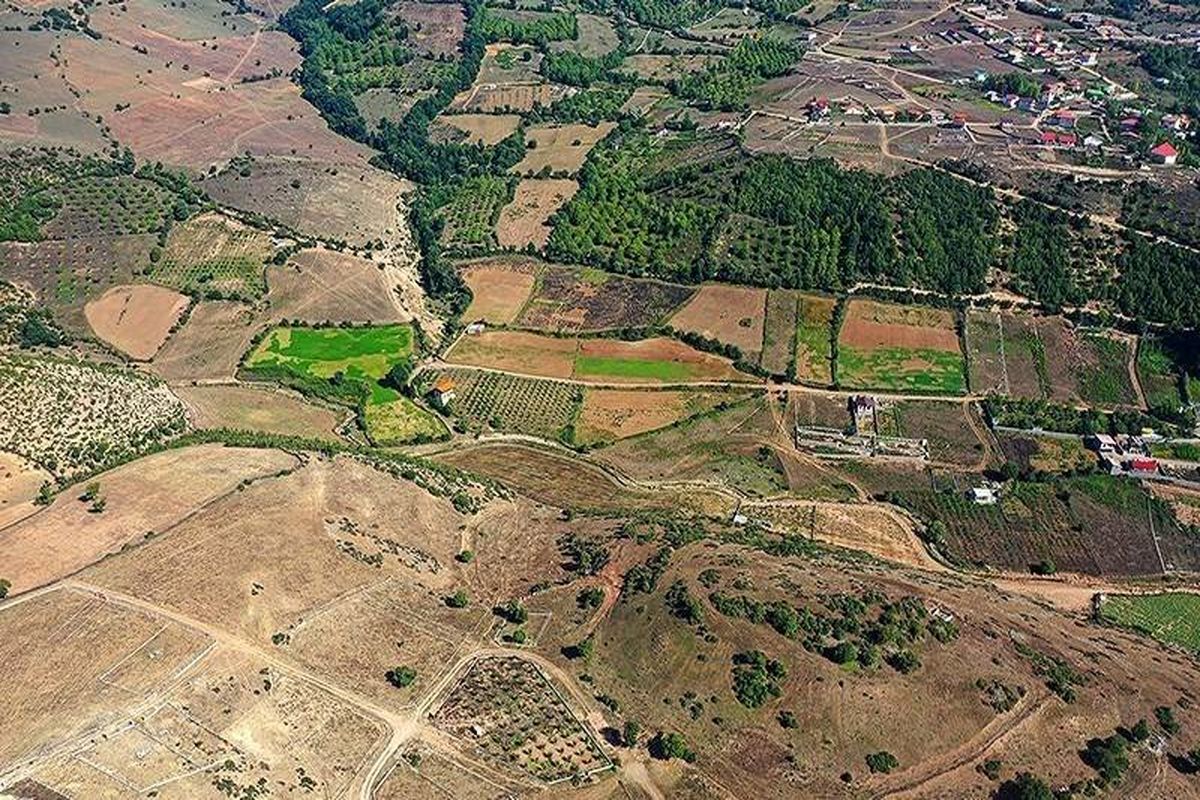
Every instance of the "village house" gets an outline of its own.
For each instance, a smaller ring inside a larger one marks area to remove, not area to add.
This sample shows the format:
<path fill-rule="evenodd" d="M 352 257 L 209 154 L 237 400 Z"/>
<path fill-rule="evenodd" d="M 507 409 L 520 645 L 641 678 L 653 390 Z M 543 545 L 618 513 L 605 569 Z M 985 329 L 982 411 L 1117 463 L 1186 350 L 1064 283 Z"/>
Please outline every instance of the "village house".
<path fill-rule="evenodd" d="M 449 403 L 455 398 L 455 382 L 449 375 L 441 375 L 435 382 L 431 391 L 431 399 L 440 408 L 445 409 L 449 407 Z"/>
<path fill-rule="evenodd" d="M 1154 162 L 1166 166 L 1175 166 L 1178 156 L 1178 151 L 1170 142 L 1164 141 L 1155 147 L 1150 151 L 1150 155 Z"/>

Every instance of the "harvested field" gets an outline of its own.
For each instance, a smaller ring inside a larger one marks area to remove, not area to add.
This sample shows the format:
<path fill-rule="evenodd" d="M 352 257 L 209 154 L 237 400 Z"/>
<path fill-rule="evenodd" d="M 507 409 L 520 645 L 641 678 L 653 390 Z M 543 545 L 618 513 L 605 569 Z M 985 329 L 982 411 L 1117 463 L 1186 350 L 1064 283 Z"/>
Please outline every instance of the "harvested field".
<path fill-rule="evenodd" d="M 227 385 L 176 386 L 173 391 L 185 404 L 191 424 L 198 429 L 214 429 L 219 428 L 262 432 L 271 434 L 337 441 L 341 441 L 334 431 L 343 420 L 345 415 L 306 401 L 301 397 L 282 391 L 249 386 Z"/>
<path fill-rule="evenodd" d="M 760 366 L 774 375 L 788 376 L 795 368 L 793 359 L 796 355 L 799 303 L 798 293 L 790 290 L 772 290 L 768 292 L 763 329 L 762 353 L 760 359 Z"/>
<path fill-rule="evenodd" d="M 105 503 L 103 512 L 92 512 L 90 501 L 80 500 L 84 487 L 75 486 L 61 493 L 50 506 L 0 533 L 0 561 L 15 593 L 46 585 L 155 534 L 161 534 L 215 500 L 236 491 L 239 485 L 296 467 L 296 458 L 281 451 L 233 448 L 213 444 L 163 451 L 102 474 L 96 480 Z"/>
<path fill-rule="evenodd" d="M 556 84 L 536 83 L 538 84 L 515 85 L 477 86 L 463 92 L 454 99 L 451 108 L 457 111 L 492 113 L 529 112 L 537 105 L 548 107 L 574 91 Z"/>
<path fill-rule="evenodd" d="M 578 183 L 570 179 L 526 179 L 519 181 L 512 201 L 501 210 L 497 226 L 497 241 L 500 247 L 522 249 L 531 244 L 540 249 L 546 245 L 552 229 L 547 223 L 551 216 L 569 201 L 579 189 Z"/>
<path fill-rule="evenodd" d="M 488 331 L 478 335 L 466 336 L 459 340 L 446 355 L 446 359 L 452 363 L 481 367 L 541 377 L 558 378 L 570 378 L 574 372 L 579 343 L 575 339 L 547 337 L 532 333 L 511 331 Z"/>
<path fill-rule="evenodd" d="M 441 135 L 436 126 L 444 126 L 459 134 L 446 136 L 452 141 L 461 139 L 462 143 L 491 146 L 495 145 L 515 132 L 521 121 L 520 116 L 513 114 L 446 114 L 435 119 L 434 135 Z"/>
<path fill-rule="evenodd" d="M 462 269 L 463 278 L 472 292 L 472 302 L 464 314 L 466 320 L 483 320 L 488 323 L 504 325 L 512 322 L 524 306 L 534 287 L 537 266 L 536 262 L 521 262 L 512 264 L 486 260 L 472 263 Z"/>
<path fill-rule="evenodd" d="M 10 352 L 0 354 L 0 407 L 6 411 L 0 418 L 0 449 L 20 454 L 61 478 L 86 471 L 142 450 L 186 428 L 182 404 L 161 382 L 146 374 L 108 365 Z"/>
<path fill-rule="evenodd" d="M 543 176 L 562 173 L 575 174 L 583 165 L 590 150 L 616 127 L 615 123 L 604 122 L 596 126 L 576 124 L 531 126 L 526 131 L 526 140 L 535 144 L 527 150 L 524 158 L 511 169 L 518 174 L 528 176 Z"/>
<path fill-rule="evenodd" d="M 199 184 L 216 202 L 241 210 L 263 215 L 306 234 L 361 247 L 378 240 L 386 243 L 409 240 L 403 197 L 411 185 L 391 174 L 357 162 L 332 164 L 302 157 L 264 156 L 239 160 L 216 175 L 204 178 Z"/>
<path fill-rule="evenodd" d="M 401 306 L 386 273 L 379 263 L 352 255 L 324 249 L 308 249 L 295 254 L 284 266 L 271 268 L 267 280 L 271 317 L 320 322 L 385 323 L 406 322 L 410 319 Z"/>
<path fill-rule="evenodd" d="M 0 452 L 0 529 L 37 511 L 33 501 L 42 485 L 52 479 L 51 475 L 25 459 L 12 453 Z"/>
<path fill-rule="evenodd" d="M 190 302 L 188 297 L 166 288 L 149 285 L 115 286 L 85 306 L 85 314 L 92 329 L 99 337 L 134 359 L 149 360 L 158 352 Z"/>
<path fill-rule="evenodd" d="M 52 240 L 26 244 L 13 242 L 0 243 L 0 278 L 29 289 L 36 295 L 40 304 L 50 307 L 61 324 L 80 335 L 92 335 L 84 311 L 85 304 L 115 285 L 129 284 L 142 278 L 137 274 L 149 263 L 149 254 L 156 240 L 152 234 L 112 237 L 94 237 L 66 240 Z"/>
<path fill-rule="evenodd" d="M 755 361 L 761 351 L 764 338 L 764 319 L 767 297 L 767 290 L 739 286 L 711 284 L 702 286 L 693 299 L 669 320 L 670 324 L 677 329 L 696 333 L 738 347 L 748 360 Z"/>
<path fill-rule="evenodd" d="M 526 306 L 520 318 L 520 326 L 557 331 L 599 331 L 625 327 L 636 328 L 656 325 L 692 295 L 693 288 L 649 280 L 640 280 L 618 276 L 595 269 L 573 269 L 546 266 L 539 272 L 532 299 Z"/>
<path fill-rule="evenodd" d="M 153 360 L 151 370 L 167 381 L 189 381 L 211 379 L 233 379 L 241 359 L 258 329 L 258 315 L 251 306 L 229 301 L 200 301 L 193 310 L 184 326 L 169 339 Z"/>
<path fill-rule="evenodd" d="M 710 411 L 724 404 L 736 404 L 748 398 L 747 392 L 698 390 L 694 391 L 602 389 L 589 388 L 585 390 L 576 428 L 575 440 L 580 444 L 591 445 L 607 443 L 649 432 Z"/>
<path fill-rule="evenodd" d="M 838 363 L 838 382 L 847 388 L 875 388 L 896 391 L 920 391 L 959 395 L 965 390 L 964 361 L 960 349 L 953 316 L 949 311 L 917 306 L 902 306 L 856 299 L 851 301 L 839 336 Z"/>
<path fill-rule="evenodd" d="M 149 274 L 151 280 L 183 291 L 200 292 L 215 290 L 227 295 L 256 298 L 265 290 L 264 274 L 266 262 L 275 251 L 270 236 L 216 213 L 208 213 L 173 227 L 160 261 L 153 266 Z"/>

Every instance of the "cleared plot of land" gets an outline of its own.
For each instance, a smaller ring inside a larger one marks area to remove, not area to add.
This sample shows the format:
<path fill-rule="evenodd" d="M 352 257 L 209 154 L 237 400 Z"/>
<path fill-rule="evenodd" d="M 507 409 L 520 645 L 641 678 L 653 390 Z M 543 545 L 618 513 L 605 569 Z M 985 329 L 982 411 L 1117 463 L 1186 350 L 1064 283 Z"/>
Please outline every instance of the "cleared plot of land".
<path fill-rule="evenodd" d="M 200 429 L 223 428 L 340 441 L 334 431 L 344 416 L 285 392 L 249 386 L 221 385 L 178 386 L 172 390 L 187 406 L 189 419 L 194 427 Z"/>
<path fill-rule="evenodd" d="M 172 336 L 154 358 L 150 368 L 165 380 L 174 381 L 233 378 L 241 358 L 256 333 L 258 315 L 250 306 L 230 301 L 200 301 L 193 310 L 184 326 Z"/>
<path fill-rule="evenodd" d="M 186 423 L 181 402 L 161 382 L 143 373 L 107 365 L 9 352 L 0 354 L 0 409 L 0 449 L 19 454 L 59 476 L 68 476 L 108 463 L 120 456 L 132 454 L 184 429 Z"/>
<path fill-rule="evenodd" d="M 378 263 L 352 255 L 324 249 L 309 249 L 295 254 L 285 266 L 271 268 L 267 278 L 271 317 L 322 322 L 382 323 L 407 321 L 408 317 L 400 307 L 387 275 Z"/>
<path fill-rule="evenodd" d="M 670 319 L 670 324 L 677 329 L 696 333 L 738 347 L 748 360 L 756 360 L 764 339 L 764 315 L 767 296 L 767 290 L 727 285 L 704 285 L 688 304 Z"/>
<path fill-rule="evenodd" d="M 576 269 L 545 267 L 539 272 L 532 299 L 521 315 L 520 324 L 524 327 L 561 331 L 598 331 L 607 329 L 648 327 L 659 323 L 693 294 L 693 288 L 647 280 L 638 280 L 615 275 L 594 269 Z"/>
<path fill-rule="evenodd" d="M 512 169 L 522 175 L 538 175 L 546 173 L 576 173 L 583 165 L 591 149 L 612 130 L 616 127 L 615 123 L 604 122 L 596 126 L 580 124 L 532 126 L 526 130 L 526 140 L 535 144 L 526 151 L 525 157 Z"/>
<path fill-rule="evenodd" d="M 746 392 L 603 389 L 587 388 L 583 396 L 583 404 L 576 427 L 576 441 L 581 444 L 596 444 L 615 441 L 668 426 L 690 417 L 710 411 L 723 404 L 733 404 L 748 398 Z"/>
<path fill-rule="evenodd" d="M 200 184 L 212 198 L 223 205 L 264 215 L 306 234 L 362 246 L 377 240 L 388 242 L 408 236 L 402 201 L 409 184 L 388 173 L 359 163 L 329 163 L 301 157 L 266 156 L 236 161 L 217 175 L 205 178 Z"/>
<path fill-rule="evenodd" d="M 32 502 L 42 484 L 50 480 L 52 476 L 21 457 L 11 453 L 0 452 L 0 529 L 5 526 L 34 512 L 37 508 Z"/>
<path fill-rule="evenodd" d="M 115 286 L 85 306 L 85 316 L 96 335 L 134 359 L 149 360 L 156 354 L 190 302 L 186 296 L 166 288 L 150 285 Z"/>
<path fill-rule="evenodd" d="M 578 183 L 570 179 L 527 179 L 518 182 L 512 202 L 501 209 L 497 225 L 497 242 L 502 247 L 523 248 L 531 244 L 539 249 L 545 246 L 551 233 L 551 228 L 547 223 L 550 217 L 571 199 L 578 190 Z"/>
<path fill-rule="evenodd" d="M 839 336 L 838 379 L 840 384 L 849 388 L 874 388 L 898 391 L 917 391 L 958 394 L 965 390 L 964 364 L 952 313 L 943 310 L 916 306 L 903 306 L 856 299 L 851 301 Z"/>
<path fill-rule="evenodd" d="M 580 388 L 567 383 L 518 377 L 506 374 L 465 369 L 439 371 L 438 375 L 453 379 L 455 396 L 451 404 L 455 417 L 478 429 L 488 428 L 539 436 L 549 439 L 569 438 L 569 431 L 579 411 Z M 422 375 L 422 384 L 434 382 L 432 374 L 427 382 Z"/>
<path fill-rule="evenodd" d="M 1100 605 L 1100 617 L 1112 623 L 1136 630 L 1160 641 L 1181 647 L 1193 652 L 1200 652 L 1200 594 L 1174 593 L 1143 595 L 1106 594 Z"/>
<path fill-rule="evenodd" d="M 465 26 L 465 18 L 462 7 L 456 4 L 403 1 L 391 7 L 392 11 L 409 26 L 408 40 L 421 54 L 435 57 L 456 55 Z"/>
<path fill-rule="evenodd" d="M 449 114 L 438 117 L 435 124 L 452 129 L 460 135 L 449 135 L 450 139 L 461 139 L 465 143 L 491 146 L 498 143 L 515 132 L 520 122 L 520 116 L 513 114 Z M 435 126 L 434 133 L 438 133 Z"/>
<path fill-rule="evenodd" d="M 956 466 L 971 467 L 978 466 L 986 452 L 975 431 L 985 431 L 985 424 L 974 406 L 955 402 L 908 400 L 884 406 L 875 414 L 880 435 L 927 440 L 931 460 Z"/>
<path fill-rule="evenodd" d="M 523 307 L 533 289 L 537 266 L 535 262 L 520 262 L 490 261 L 473 262 L 462 270 L 463 277 L 473 295 L 472 302 L 464 314 L 466 320 L 483 320 L 489 323 L 503 325 L 512 322 Z"/>
<path fill-rule="evenodd" d="M 572 92 L 568 88 L 554 84 L 538 83 L 534 84 L 490 85 L 473 87 L 456 96 L 451 106 L 454 110 L 488 113 L 530 112 L 537 104 L 547 108 Z"/>
<path fill-rule="evenodd" d="M 15 592 L 46 584 L 72 573 L 151 534 L 162 533 L 203 506 L 236 489 L 243 481 L 257 479 L 296 466 L 296 458 L 280 451 L 228 448 L 218 445 L 203 445 L 158 453 L 112 470 L 97 478 L 105 505 L 103 512 L 92 512 L 92 503 L 79 499 L 85 489 L 77 486 L 63 492 L 49 507 L 0 533 L 0 558 Z"/>
<path fill-rule="evenodd" d="M 1096 454 L 1087 449 L 1080 438 L 1072 437 L 1041 436 L 1005 432 L 998 435 L 999 443 L 1005 459 L 1018 465 L 1022 471 L 1033 470 L 1050 473 L 1068 474 L 1078 472 L 1085 472 L 1096 465 Z"/>
<path fill-rule="evenodd" d="M 797 317 L 799 310 L 799 294 L 789 290 L 771 290 L 767 295 L 760 366 L 775 375 L 788 375 L 793 364 L 798 330 Z"/>
<path fill-rule="evenodd" d="M 644 80 L 665 81 L 675 80 L 691 74 L 700 72 L 710 65 L 718 63 L 722 60 L 721 56 L 710 54 L 635 54 L 627 57 L 621 64 L 621 71 L 631 73 Z"/>
<path fill-rule="evenodd" d="M 245 226 L 219 214 L 209 213 L 173 227 L 159 262 L 153 265 L 149 275 L 152 280 L 182 291 L 201 293 L 214 292 L 225 296 L 233 295 L 249 298 L 259 297 L 265 289 L 264 275 L 265 263 L 274 250 L 271 238 L 265 233 Z"/>
<path fill-rule="evenodd" d="M 489 331 L 482 334 L 462 338 L 446 356 L 451 362 L 535 376 L 557 378 L 574 378 L 596 382 L 633 383 L 665 383 L 691 381 L 745 381 L 753 379 L 735 370 L 727 360 L 694 349 L 673 339 L 657 338 L 635 341 L 558 338 L 523 332 Z"/>

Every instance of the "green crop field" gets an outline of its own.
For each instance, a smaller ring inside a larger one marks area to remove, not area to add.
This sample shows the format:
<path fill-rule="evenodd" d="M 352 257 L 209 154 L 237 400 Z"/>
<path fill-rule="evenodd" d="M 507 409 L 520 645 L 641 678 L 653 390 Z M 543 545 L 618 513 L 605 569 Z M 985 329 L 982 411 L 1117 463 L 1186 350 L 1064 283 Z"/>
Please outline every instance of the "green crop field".
<path fill-rule="evenodd" d="M 1118 625 L 1136 630 L 1162 642 L 1182 646 L 1194 652 L 1200 652 L 1200 595 L 1178 592 L 1152 595 L 1107 595 L 1100 607 L 1101 618 Z"/>
<path fill-rule="evenodd" d="M 694 377 L 694 372 L 690 365 L 664 361 L 631 359 L 603 356 L 579 356 L 575 364 L 575 373 L 580 378 L 614 378 L 641 379 L 668 382 L 685 381 Z"/>
<path fill-rule="evenodd" d="M 942 394 L 962 394 L 966 389 L 963 368 L 963 359 L 960 353 L 929 349 L 915 349 L 899 347 L 868 350 L 841 345 L 838 355 L 838 374 L 840 383 L 849 388 L 871 388 L 895 391 L 909 391 Z"/>
<path fill-rule="evenodd" d="M 264 377 L 279 379 L 305 392 L 330 399 L 361 404 L 368 434 L 376 444 L 389 444 L 439 436 L 444 432 L 442 425 L 431 415 L 394 389 L 379 383 L 393 365 L 413 355 L 413 329 L 405 324 L 375 327 L 343 328 L 279 327 L 272 330 L 246 359 L 247 369 Z"/>

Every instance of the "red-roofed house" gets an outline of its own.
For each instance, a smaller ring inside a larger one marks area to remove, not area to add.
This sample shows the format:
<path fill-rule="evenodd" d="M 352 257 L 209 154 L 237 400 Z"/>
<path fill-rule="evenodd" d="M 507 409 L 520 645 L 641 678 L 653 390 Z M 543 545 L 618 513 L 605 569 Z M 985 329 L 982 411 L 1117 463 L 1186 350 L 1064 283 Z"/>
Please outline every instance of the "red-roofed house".
<path fill-rule="evenodd" d="M 1127 461 L 1126 465 L 1128 470 L 1132 473 L 1140 475 L 1150 475 L 1157 474 L 1160 465 L 1156 459 L 1147 457 L 1136 457 Z"/>
<path fill-rule="evenodd" d="M 1041 143 L 1045 145 L 1053 145 L 1057 143 L 1057 134 L 1051 131 L 1043 131 L 1040 136 Z"/>
<path fill-rule="evenodd" d="M 1178 155 L 1177 149 L 1168 141 L 1164 141 L 1155 147 L 1150 151 L 1150 155 L 1157 163 L 1169 166 L 1175 165 Z"/>
<path fill-rule="evenodd" d="M 432 389 L 431 395 L 434 402 L 439 406 L 444 409 L 448 407 L 450 402 L 455 396 L 455 382 L 449 375 L 443 375 L 438 377 Z"/>
<path fill-rule="evenodd" d="M 1057 136 L 1058 143 L 1065 147 L 1075 147 L 1078 142 L 1078 137 L 1072 133 L 1062 133 Z"/>

